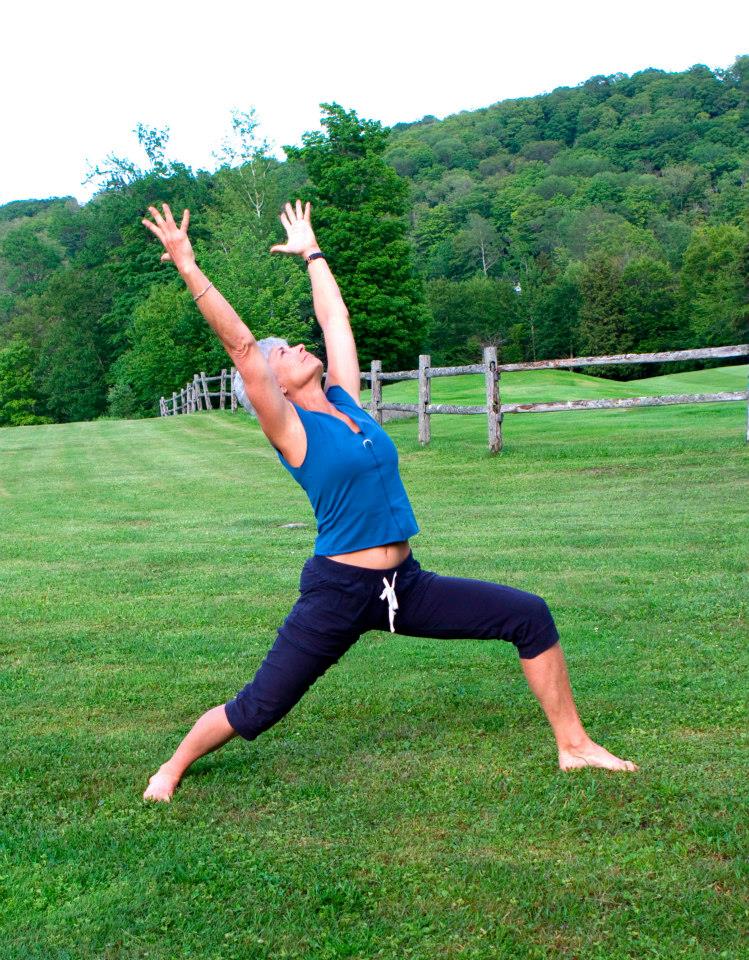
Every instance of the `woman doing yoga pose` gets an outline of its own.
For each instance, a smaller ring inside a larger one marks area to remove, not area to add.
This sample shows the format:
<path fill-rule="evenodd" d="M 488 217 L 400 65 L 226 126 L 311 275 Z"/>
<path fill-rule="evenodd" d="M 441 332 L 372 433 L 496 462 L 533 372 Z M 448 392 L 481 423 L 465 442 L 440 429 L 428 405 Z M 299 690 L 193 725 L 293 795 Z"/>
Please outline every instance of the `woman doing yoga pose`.
<path fill-rule="evenodd" d="M 300 594 L 254 678 L 234 698 L 207 711 L 195 723 L 175 752 L 150 779 L 143 798 L 168 802 L 190 764 L 238 735 L 252 741 L 290 711 L 314 682 L 368 630 L 386 630 L 417 637 L 504 639 L 516 645 L 524 673 L 553 730 L 561 769 L 591 766 L 630 771 L 638 769 L 634 763 L 617 758 L 587 736 L 576 711 L 557 629 L 546 602 L 537 595 L 489 581 L 443 576 L 422 569 L 409 547 L 409 538 L 420 531 L 399 474 L 397 449 L 388 435 L 359 403 L 360 369 L 348 313 L 334 278 L 316 242 L 310 219 L 310 205 L 296 201 L 280 214 L 288 242 L 271 247 L 271 252 L 301 256 L 308 264 L 316 316 L 323 332 L 328 361 L 325 392 L 322 387 L 323 362 L 300 343 L 293 347 L 275 336 L 258 342 L 225 299 L 198 268 L 188 236 L 189 210 L 178 227 L 167 204 L 142 221 L 166 248 L 161 259 L 173 262 L 237 369 L 261 427 L 284 466 L 308 494 L 319 528 L 313 554 L 305 563 L 300 577 Z"/>

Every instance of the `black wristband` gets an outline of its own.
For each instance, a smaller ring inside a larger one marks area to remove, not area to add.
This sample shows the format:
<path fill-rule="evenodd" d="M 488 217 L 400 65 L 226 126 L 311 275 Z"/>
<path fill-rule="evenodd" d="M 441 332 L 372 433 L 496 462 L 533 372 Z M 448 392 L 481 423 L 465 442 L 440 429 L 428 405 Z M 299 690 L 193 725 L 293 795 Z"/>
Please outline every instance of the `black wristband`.
<path fill-rule="evenodd" d="M 313 253 L 306 258 L 306 263 L 309 264 L 312 260 L 320 258 L 325 259 L 325 254 L 320 251 L 316 251 L 318 252 Z"/>

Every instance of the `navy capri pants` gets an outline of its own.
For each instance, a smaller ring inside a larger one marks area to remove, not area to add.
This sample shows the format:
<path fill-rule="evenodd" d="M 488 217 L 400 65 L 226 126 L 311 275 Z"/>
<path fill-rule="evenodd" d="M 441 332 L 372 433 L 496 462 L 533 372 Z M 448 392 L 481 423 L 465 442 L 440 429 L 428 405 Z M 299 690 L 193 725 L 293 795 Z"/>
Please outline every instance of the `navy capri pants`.
<path fill-rule="evenodd" d="M 278 632 L 277 639 L 258 669 L 254 679 L 224 706 L 228 722 L 241 737 L 252 741 L 290 711 L 314 682 L 368 630 L 392 631 L 403 635 L 444 639 L 502 639 L 514 643 L 521 658 L 530 660 L 558 642 L 559 634 L 546 602 L 540 596 L 505 585 L 474 579 L 443 576 L 423 570 L 411 551 L 402 563 L 390 569 L 371 570 L 316 555 L 305 560 L 300 579 L 300 595 Z"/>

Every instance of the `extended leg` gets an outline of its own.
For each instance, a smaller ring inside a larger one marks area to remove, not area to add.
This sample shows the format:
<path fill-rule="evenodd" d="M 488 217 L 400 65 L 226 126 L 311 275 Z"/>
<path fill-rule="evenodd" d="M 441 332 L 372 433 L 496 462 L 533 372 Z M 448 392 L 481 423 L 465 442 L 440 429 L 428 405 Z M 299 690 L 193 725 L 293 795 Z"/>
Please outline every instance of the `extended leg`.
<path fill-rule="evenodd" d="M 320 655 L 297 647 L 280 634 L 267 654 L 253 680 L 228 703 L 212 708 L 199 718 L 170 759 L 150 779 L 143 799 L 164 800 L 169 801 L 184 773 L 195 760 L 221 746 L 237 735 L 252 741 L 288 713 L 315 681 L 342 656 L 345 651 L 358 637 L 353 636 L 340 643 L 338 655 Z"/>
<path fill-rule="evenodd" d="M 528 683 L 543 709 L 554 733 L 558 748 L 560 769 L 568 770 L 586 766 L 602 767 L 607 769 L 633 771 L 638 769 L 634 763 L 618 758 L 590 739 L 580 721 L 573 698 L 561 644 L 557 643 L 532 659 L 521 658 L 522 667 Z"/>
<path fill-rule="evenodd" d="M 231 726 L 226 718 L 225 707 L 221 704 L 209 710 L 200 717 L 178 747 L 173 756 L 150 778 L 148 787 L 142 798 L 163 801 L 169 801 L 184 773 L 195 760 L 223 745 L 235 736 L 236 732 Z"/>

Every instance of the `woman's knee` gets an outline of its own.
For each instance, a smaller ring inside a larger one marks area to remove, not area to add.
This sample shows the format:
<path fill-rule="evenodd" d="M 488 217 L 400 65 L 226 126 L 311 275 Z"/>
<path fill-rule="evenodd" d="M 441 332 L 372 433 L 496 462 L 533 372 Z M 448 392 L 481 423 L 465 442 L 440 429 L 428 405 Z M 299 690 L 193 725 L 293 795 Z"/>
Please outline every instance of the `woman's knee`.
<path fill-rule="evenodd" d="M 544 598 L 532 593 L 526 593 L 523 602 L 521 611 L 518 615 L 518 622 L 512 637 L 512 641 L 517 648 L 519 656 L 524 659 L 534 658 L 559 641 L 559 634 L 548 604 Z"/>
<path fill-rule="evenodd" d="M 279 632 L 279 637 L 261 664 L 253 680 L 248 684 L 231 700 L 224 705 L 228 721 L 238 734 L 247 740 L 253 740 L 283 718 L 299 701 L 316 680 L 335 662 L 334 658 L 318 656 L 300 649 Z"/>

